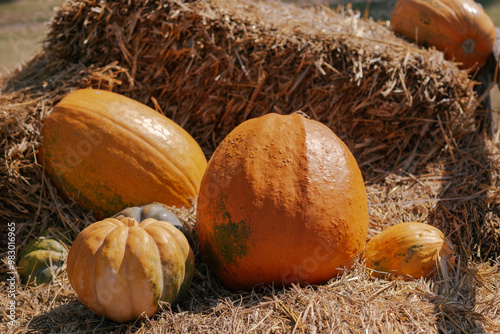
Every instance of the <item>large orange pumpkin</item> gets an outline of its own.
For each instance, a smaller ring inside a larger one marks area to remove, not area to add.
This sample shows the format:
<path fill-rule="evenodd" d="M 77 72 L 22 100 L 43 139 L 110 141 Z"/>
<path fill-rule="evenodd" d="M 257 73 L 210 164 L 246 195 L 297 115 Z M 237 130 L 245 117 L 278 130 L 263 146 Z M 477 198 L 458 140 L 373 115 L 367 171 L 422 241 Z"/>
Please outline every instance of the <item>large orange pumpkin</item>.
<path fill-rule="evenodd" d="M 373 276 L 378 277 L 382 277 L 388 275 L 394 275 L 406 278 L 410 278 L 430 277 L 438 272 L 436 270 L 436 265 L 441 256 L 447 261 L 454 262 L 453 254 L 453 249 L 441 231 L 435 227 L 428 224 L 417 222 L 408 222 L 394 225 L 384 230 L 369 241 L 366 245 L 364 255 L 365 264 Z"/>
<path fill-rule="evenodd" d="M 64 196 L 72 198 L 84 207 L 93 208 L 96 216 L 100 219 L 108 217 L 126 207 L 158 202 L 173 206 L 191 206 L 191 201 L 196 198 L 206 165 L 206 159 L 200 147 L 190 135 L 176 123 L 145 105 L 119 94 L 101 90 L 81 89 L 69 94 L 59 102 L 45 120 L 42 129 L 43 145 L 39 156 L 48 175 Z"/>
<path fill-rule="evenodd" d="M 492 51 L 495 39 L 495 28 L 491 19 L 480 5 L 472 0 L 398 0 L 391 16 L 391 24 L 393 31 L 405 36 L 421 45 L 428 46 L 433 46 L 444 53 L 446 59 L 452 60 L 460 63 L 462 68 L 469 69 L 475 65 L 480 66 L 484 65 Z"/>
<path fill-rule="evenodd" d="M 223 283 L 233 290 L 248 290 L 259 284 L 286 286 L 292 283 L 307 283 L 312 284 L 324 282 L 337 275 L 342 269 L 351 265 L 364 246 L 368 230 L 367 196 L 362 176 L 355 159 L 344 143 L 325 125 L 297 114 L 287 115 L 269 114 L 259 118 L 251 119 L 239 125 L 222 141 L 210 160 L 203 178 L 197 204 L 197 230 L 203 254 L 210 267 Z"/>
<path fill-rule="evenodd" d="M 190 286 L 194 270 L 194 256 L 187 240 L 181 231 L 169 223 L 151 218 L 146 219 L 140 223 L 129 217 L 123 217 L 119 219 L 108 218 L 90 225 L 79 234 L 73 244 L 68 255 L 67 264 L 68 278 L 80 301 L 95 313 L 119 322 L 126 322 L 152 315 L 157 311 L 159 301 L 174 303 L 181 299 Z"/>

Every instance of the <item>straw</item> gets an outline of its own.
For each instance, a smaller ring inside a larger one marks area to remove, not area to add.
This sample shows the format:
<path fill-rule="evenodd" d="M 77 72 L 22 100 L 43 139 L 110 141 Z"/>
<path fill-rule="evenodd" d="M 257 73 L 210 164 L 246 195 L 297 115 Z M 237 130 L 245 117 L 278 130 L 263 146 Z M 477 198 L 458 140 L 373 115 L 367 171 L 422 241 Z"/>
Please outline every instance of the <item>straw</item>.
<path fill-rule="evenodd" d="M 351 149 L 362 171 L 368 193 L 370 224 L 368 240 L 388 226 L 407 221 L 421 221 L 439 227 L 453 244 L 460 264 L 455 268 L 441 267 L 436 278 L 409 281 L 373 279 L 367 275 L 362 263 L 320 286 L 296 286 L 286 289 L 268 287 L 245 293 L 228 291 L 211 273 L 200 253 L 194 211 L 173 207 L 183 222 L 197 261 L 195 276 L 189 295 L 178 305 L 161 304 L 162 310 L 150 319 L 120 325 L 94 315 L 79 302 L 64 273 L 51 284 L 27 288 L 17 285 L 16 298 L 18 323 L 8 328 L 6 313 L 2 315 L 4 329 L 19 333 L 75 332 L 242 333 L 377 333 L 500 332 L 500 266 L 498 262 L 500 251 L 499 145 L 486 127 L 479 126 L 488 117 L 474 109 L 478 100 L 468 74 L 434 50 L 418 47 L 392 33 L 387 23 L 366 19 L 348 7 L 330 8 L 326 6 L 303 8 L 288 3 L 244 0 L 168 1 L 85 1 L 67 0 L 55 13 L 42 51 L 20 69 L 0 79 L 0 221 L 16 223 L 18 253 L 34 237 L 48 227 L 59 227 L 73 237 L 96 219 L 90 210 L 80 209 L 76 203 L 64 201 L 45 175 L 38 153 L 42 139 L 40 135 L 43 120 L 66 93 L 85 87 L 113 90 L 147 104 L 180 124 L 197 140 L 208 158 L 227 133 L 245 120 L 272 112 L 288 114 L 298 110 L 329 126 Z M 1 305 L 9 303 L 7 280 L 0 280 Z"/>

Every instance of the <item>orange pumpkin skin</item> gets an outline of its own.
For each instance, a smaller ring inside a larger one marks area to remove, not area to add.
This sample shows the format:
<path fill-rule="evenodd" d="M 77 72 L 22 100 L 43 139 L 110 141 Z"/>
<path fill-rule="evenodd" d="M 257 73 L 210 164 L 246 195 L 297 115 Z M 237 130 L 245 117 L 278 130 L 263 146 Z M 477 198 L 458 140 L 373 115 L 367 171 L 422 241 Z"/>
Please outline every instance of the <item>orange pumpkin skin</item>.
<path fill-rule="evenodd" d="M 107 217 L 126 207 L 158 202 L 173 206 L 191 206 L 191 201 L 196 198 L 207 162 L 202 150 L 193 138 L 177 124 L 166 117 L 143 104 L 119 94 L 101 90 L 81 89 L 69 94 L 60 101 L 46 118 L 42 129 L 43 145 L 39 152 L 39 158 L 52 181 L 65 198 L 72 198 L 83 207 L 92 208 L 98 220 Z"/>
<path fill-rule="evenodd" d="M 441 231 L 433 226 L 424 223 L 414 222 L 407 222 L 394 225 L 384 230 L 369 241 L 366 245 L 363 258 L 365 262 L 366 267 L 371 270 L 372 275 L 376 277 L 383 277 L 390 274 L 409 279 L 422 277 L 427 278 L 436 274 L 436 265 L 439 256 L 443 256 L 453 264 L 454 261 L 452 248 Z"/>
<path fill-rule="evenodd" d="M 367 196 L 361 173 L 355 160 L 348 148 L 327 126 L 297 114 L 287 115 L 270 114 L 246 121 L 238 126 L 222 141 L 210 160 L 203 178 L 197 204 L 197 230 L 202 252 L 211 269 L 226 286 L 233 290 L 249 290 L 260 284 L 268 285 L 287 286 L 293 283 L 305 283 L 314 284 L 324 282 L 339 274 L 343 267 L 349 267 L 364 247 L 368 230 Z"/>
<path fill-rule="evenodd" d="M 446 59 L 461 63 L 460 68 L 469 69 L 475 65 L 479 67 L 485 64 L 493 48 L 495 37 L 495 29 L 494 24 L 481 5 L 471 0 L 398 0 L 391 16 L 391 24 L 393 31 L 405 36 L 421 45 L 432 46 L 444 53 Z"/>
<path fill-rule="evenodd" d="M 68 254 L 67 265 L 68 278 L 80 301 L 96 314 L 104 316 L 117 322 L 126 322 L 153 315 L 157 310 L 159 300 L 174 303 L 180 300 L 191 282 L 194 270 L 194 256 L 187 240 L 179 230 L 169 223 L 149 218 L 139 223 L 133 218 L 125 217 L 120 219 L 108 218 L 90 225 L 77 236 Z"/>

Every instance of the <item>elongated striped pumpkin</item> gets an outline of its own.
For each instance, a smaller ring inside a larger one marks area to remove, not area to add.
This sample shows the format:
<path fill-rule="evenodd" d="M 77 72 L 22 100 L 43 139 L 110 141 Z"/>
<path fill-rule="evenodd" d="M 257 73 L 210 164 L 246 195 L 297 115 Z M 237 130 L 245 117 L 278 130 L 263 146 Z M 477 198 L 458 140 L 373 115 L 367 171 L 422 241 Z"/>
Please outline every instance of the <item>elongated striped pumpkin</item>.
<path fill-rule="evenodd" d="M 437 261 L 442 257 L 446 261 L 454 262 L 453 253 L 453 249 L 441 231 L 432 225 L 418 222 L 408 222 L 394 225 L 384 230 L 369 241 L 366 245 L 363 258 L 366 266 L 374 277 L 383 277 L 387 275 L 396 275 L 407 279 L 425 277 L 430 277 L 437 273 L 436 268 Z"/>
<path fill-rule="evenodd" d="M 142 205 L 149 203 L 158 202 L 177 207 L 189 207 L 197 195 L 202 177 L 207 164 L 205 156 L 196 141 L 183 129 L 173 121 L 145 105 L 122 95 L 102 90 L 81 89 L 69 94 L 58 103 L 44 121 L 42 132 L 43 145 L 39 152 L 39 158 L 51 180 L 65 198 L 71 198 L 83 207 L 92 208 L 98 219 L 108 217 L 126 207 Z"/>

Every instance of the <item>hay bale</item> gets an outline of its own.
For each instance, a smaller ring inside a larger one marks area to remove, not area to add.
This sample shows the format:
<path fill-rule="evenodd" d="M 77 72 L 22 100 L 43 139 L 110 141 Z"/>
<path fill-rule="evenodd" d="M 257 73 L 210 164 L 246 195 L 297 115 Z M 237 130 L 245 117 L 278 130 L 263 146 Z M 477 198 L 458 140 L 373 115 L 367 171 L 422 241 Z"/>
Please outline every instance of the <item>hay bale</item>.
<path fill-rule="evenodd" d="M 471 111 L 473 91 L 467 75 L 443 59 L 442 53 L 419 48 L 396 37 L 384 25 L 362 20 L 359 15 L 351 12 L 336 12 L 324 7 L 305 9 L 275 1 L 212 0 L 177 2 L 172 1 L 100 2 L 67 1 L 53 20 L 46 47 L 48 57 L 62 61 L 61 67 L 74 63 L 101 68 L 115 63 L 125 70 L 115 74 L 119 82 L 87 82 L 82 85 L 96 85 L 122 93 L 157 108 L 187 129 L 205 150 L 208 156 L 231 129 L 244 120 L 271 112 L 288 113 L 299 110 L 328 125 L 346 142 L 360 162 L 373 169 L 383 166 L 391 169 L 401 167 L 417 143 L 424 142 L 419 152 L 444 147 L 445 141 L 423 139 L 440 134 L 437 118 L 451 127 L 459 126 L 458 116 Z"/>
<path fill-rule="evenodd" d="M 237 294 L 227 291 L 210 273 L 200 254 L 192 212 L 180 209 L 190 233 L 190 241 L 197 256 L 197 271 L 191 294 L 181 305 L 166 309 L 149 321 L 119 326 L 91 314 L 77 300 L 64 276 L 52 286 L 20 291 L 18 299 L 23 316 L 16 330 L 46 331 L 141 331 L 244 332 L 379 332 L 500 331 L 499 290 L 500 265 L 487 263 L 500 255 L 499 147 L 476 124 L 475 106 L 479 103 L 467 74 L 445 59 L 440 52 L 420 48 L 395 36 L 384 24 L 365 20 L 345 7 L 335 11 L 326 7 L 300 8 L 289 4 L 270 1 L 227 0 L 189 1 L 67 1 L 56 11 L 43 51 L 17 72 L 1 79 L 0 112 L 0 187 L 0 220 L 16 223 L 19 249 L 41 230 L 49 226 L 63 226 L 74 235 L 94 220 L 92 212 L 62 201 L 36 160 L 42 120 L 66 93 L 84 86 L 112 90 L 146 103 L 179 123 L 200 143 L 208 158 L 225 135 L 244 120 L 271 112 L 288 113 L 300 110 L 331 127 L 351 148 L 365 176 L 369 201 L 370 226 L 369 238 L 388 225 L 417 219 L 437 226 L 454 242 L 461 260 L 459 267 L 442 273 L 437 279 L 408 282 L 373 280 L 365 275 L 361 264 L 321 287 L 295 287 L 285 290 L 264 289 L 257 292 Z M 5 304 L 9 297 L 4 279 L 0 282 L 0 297 Z"/>
<path fill-rule="evenodd" d="M 346 9 L 334 11 L 326 7 L 301 8 L 286 3 L 242 0 L 102 2 L 69 0 L 57 11 L 51 25 L 43 53 L 8 79 L 4 91 L 31 93 L 38 99 L 44 91 L 44 110 L 37 110 L 38 121 L 65 92 L 81 87 L 94 87 L 116 91 L 148 104 L 179 123 L 198 141 L 208 157 L 225 135 L 244 120 L 271 112 L 287 113 L 300 110 L 331 127 L 349 146 L 362 169 L 372 200 L 373 226 L 393 224 L 403 219 L 426 220 L 443 229 L 457 243 L 465 234 L 470 242 L 466 248 L 487 257 L 498 252 L 497 209 L 490 204 L 496 188 L 483 192 L 485 185 L 496 186 L 490 167 L 491 153 L 479 136 L 473 111 L 478 102 L 468 75 L 446 60 L 439 51 L 420 48 L 397 37 L 383 24 L 361 19 L 359 14 Z M 386 209 L 394 202 L 407 203 L 416 214 L 400 217 L 401 203 L 389 216 Z M 392 189 L 394 183 L 409 182 L 408 186 L 398 193 Z M 427 188 L 414 192 L 411 188 L 420 175 L 426 176 L 416 184 Z M 23 199 L 15 196 L 8 199 L 10 207 L 15 210 L 16 203 Z M 456 225 L 452 227 L 453 216 L 464 215 Z M 429 173 L 434 174 L 432 183 L 426 181 Z M 481 221 L 471 228 L 468 220 Z M 34 138 L 32 147 L 35 151 L 39 138 Z M 482 207 L 478 214 L 468 207 Z M 474 175 L 474 181 L 462 175 Z M 452 202 L 441 199 L 463 199 Z M 486 239 L 481 231 L 486 227 Z"/>

